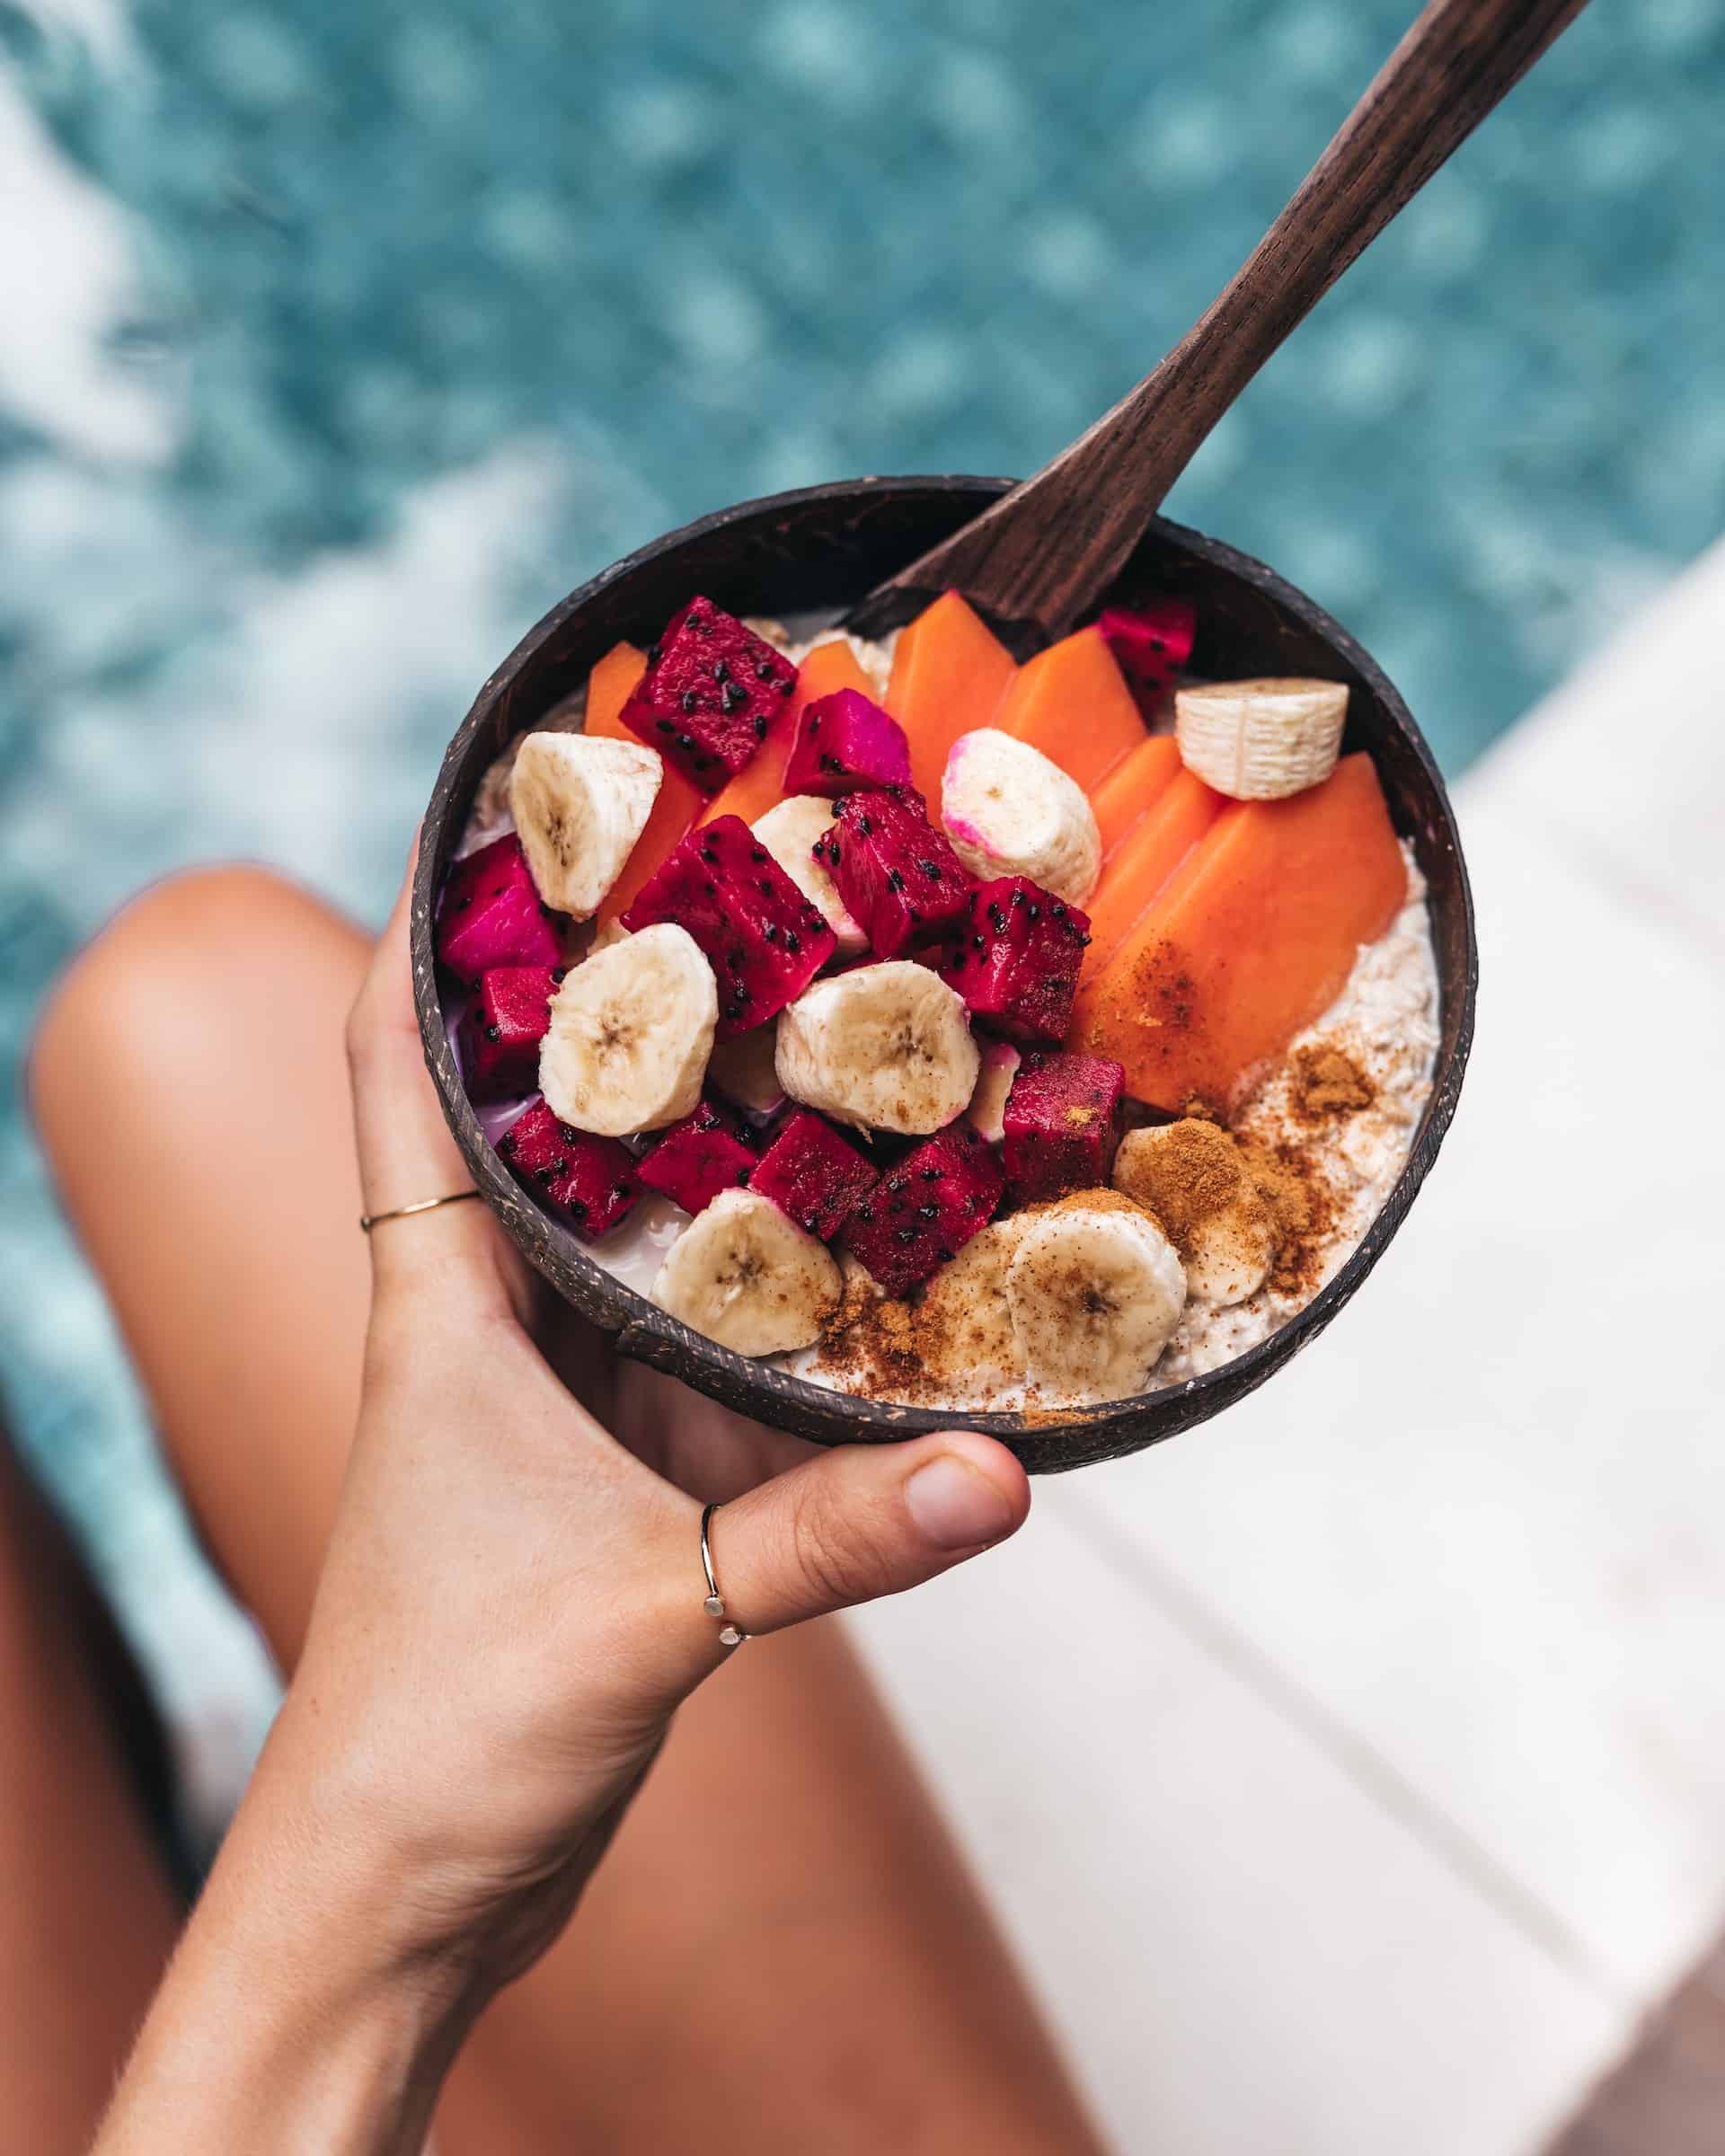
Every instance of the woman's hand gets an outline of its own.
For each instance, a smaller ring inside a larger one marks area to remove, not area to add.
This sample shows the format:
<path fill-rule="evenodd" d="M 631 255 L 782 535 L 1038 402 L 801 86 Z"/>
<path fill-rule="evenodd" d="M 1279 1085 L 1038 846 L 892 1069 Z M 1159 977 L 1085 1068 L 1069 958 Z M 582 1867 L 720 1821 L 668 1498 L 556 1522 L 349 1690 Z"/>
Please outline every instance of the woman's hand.
<path fill-rule="evenodd" d="M 713 1518 L 712 1559 L 730 1620 L 756 1634 L 917 1584 L 1012 1533 L 1029 1508 L 1024 1473 L 1004 1448 L 973 1434 L 824 1451 L 758 1480 L 797 1448 L 641 1372 L 617 1372 L 616 1405 L 641 1456 L 615 1442 L 550 1369 L 526 1327 L 534 1297 L 523 1269 L 482 1204 L 467 1203 L 379 1224 L 373 1235 L 374 1291 L 360 1420 L 303 1658 L 251 1789 L 150 2020 L 100 2147 L 104 2152 L 207 2146 L 415 2149 L 443 2070 L 484 2001 L 542 1954 L 562 1928 L 684 1697 L 725 1657 L 699 1562 L 700 1502 L 646 1464 L 700 1462 L 690 1480 L 742 1490 Z M 357 1133 L 368 1214 L 463 1188 L 468 1180 L 423 1065 L 410 982 L 404 888 L 349 1024 Z M 728 1435 L 739 1441 L 735 1473 L 722 1461 Z"/>

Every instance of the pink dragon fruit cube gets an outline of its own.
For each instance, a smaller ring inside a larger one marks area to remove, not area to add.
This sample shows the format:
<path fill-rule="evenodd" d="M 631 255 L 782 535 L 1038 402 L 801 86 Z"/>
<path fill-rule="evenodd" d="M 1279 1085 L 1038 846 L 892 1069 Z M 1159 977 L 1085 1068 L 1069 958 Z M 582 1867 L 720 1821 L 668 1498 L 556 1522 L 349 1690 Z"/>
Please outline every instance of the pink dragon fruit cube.
<path fill-rule="evenodd" d="M 938 937 L 965 909 L 974 881 L 943 834 L 930 824 L 922 797 L 910 788 L 899 793 L 857 791 L 835 801 L 835 820 L 827 836 L 815 842 L 814 855 L 827 865 L 848 910 L 862 925 L 875 959 L 899 958 L 912 944 Z"/>
<path fill-rule="evenodd" d="M 482 976 L 474 999 L 458 1028 L 457 1047 L 467 1092 L 474 1102 L 490 1102 L 536 1091 L 539 1044 L 549 1029 L 551 999 L 564 973 L 561 967 L 512 967 L 493 968 Z"/>
<path fill-rule="evenodd" d="M 562 1123 L 542 1099 L 535 1102 L 498 1139 L 496 1148 L 513 1175 L 544 1205 L 588 1241 L 596 1241 L 617 1226 L 637 1205 L 641 1193 L 633 1157 L 617 1140 L 578 1131 Z"/>
<path fill-rule="evenodd" d="M 682 925 L 702 949 L 712 968 L 719 987 L 718 1039 L 722 1041 L 763 1024 L 799 995 L 834 953 L 836 941 L 830 926 L 739 817 L 724 816 L 686 835 L 643 887 L 622 921 L 630 932 L 662 921 Z"/>
<path fill-rule="evenodd" d="M 903 1297 L 927 1281 L 990 1221 L 1003 1196 L 1004 1179 L 996 1155 L 967 1120 L 958 1120 L 902 1157 L 853 1213 L 844 1230 L 844 1245 L 889 1294 Z"/>
<path fill-rule="evenodd" d="M 562 961 L 562 939 L 559 916 L 541 902 L 518 837 L 509 833 L 459 860 L 448 870 L 438 911 L 436 939 L 438 959 L 448 971 L 471 986 L 488 971 L 505 967 L 557 967 Z"/>
<path fill-rule="evenodd" d="M 941 968 L 942 977 L 963 997 L 974 1015 L 1013 1040 L 1058 1044 L 1069 1029 L 1083 954 L 1089 940 L 1089 915 L 1022 877 L 996 879 L 976 888 Z"/>
<path fill-rule="evenodd" d="M 823 1241 L 830 1239 L 878 1180 L 878 1169 L 818 1114 L 799 1108 L 787 1118 L 762 1157 L 751 1180 L 751 1188 L 776 1203 L 796 1224 Z"/>
<path fill-rule="evenodd" d="M 798 669 L 761 638 L 704 596 L 695 596 L 675 616 L 648 654 L 648 667 L 622 710 L 621 721 L 700 790 L 711 795 L 749 762 L 766 738 L 774 720 L 795 689 Z"/>
<path fill-rule="evenodd" d="M 1014 1205 L 1055 1199 L 1075 1190 L 1105 1187 L 1119 1144 L 1125 1073 L 1119 1063 L 1079 1054 L 1027 1054 L 1013 1082 L 1004 1114 L 1004 1160 Z"/>
<path fill-rule="evenodd" d="M 668 1197 L 691 1215 L 702 1212 L 723 1189 L 748 1183 L 756 1166 L 756 1154 L 740 1135 L 736 1118 L 721 1105 L 703 1099 L 691 1115 L 671 1127 L 640 1162 L 638 1172 L 642 1185 Z"/>
<path fill-rule="evenodd" d="M 1195 638 L 1196 616 L 1192 605 L 1181 597 L 1152 598 L 1137 607 L 1111 606 L 1102 610 L 1097 623 L 1146 720 L 1154 719 L 1190 655 Z"/>
<path fill-rule="evenodd" d="M 856 789 L 908 787 L 912 780 L 908 740 L 898 722 L 867 696 L 853 689 L 842 689 L 809 704 L 801 713 L 785 768 L 783 790 L 787 795 L 809 794 L 835 797 Z"/>

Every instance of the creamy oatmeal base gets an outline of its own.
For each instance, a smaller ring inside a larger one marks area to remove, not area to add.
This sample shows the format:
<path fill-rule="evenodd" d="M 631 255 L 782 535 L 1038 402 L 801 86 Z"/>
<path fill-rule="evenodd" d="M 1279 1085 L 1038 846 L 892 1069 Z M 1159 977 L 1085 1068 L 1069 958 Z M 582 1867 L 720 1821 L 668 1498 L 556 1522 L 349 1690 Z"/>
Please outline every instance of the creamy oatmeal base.
<path fill-rule="evenodd" d="M 1344 990 L 1329 1010 L 1293 1042 L 1284 1060 L 1230 1121 L 1236 1137 L 1299 1154 L 1302 1177 L 1321 1198 L 1321 1231 L 1304 1239 L 1296 1279 L 1279 1268 L 1252 1296 L 1226 1308 L 1191 1299 L 1148 1380 L 1150 1391 L 1181 1385 L 1215 1370 L 1261 1342 L 1309 1303 L 1358 1247 L 1400 1173 L 1431 1089 L 1438 1044 L 1438 985 L 1424 879 L 1406 840 L 1407 900 L 1389 932 L 1360 952 Z M 924 1359 L 913 1404 L 954 1412 L 1049 1409 L 1075 1404 L 1070 1399 L 979 1370 L 978 1350 L 990 1337 L 996 1314 L 979 1309 L 951 1330 L 952 1350 Z M 687 1217 L 668 1199 L 649 1194 L 622 1227 L 588 1249 L 593 1258 L 645 1297 Z M 837 1391 L 890 1401 L 907 1389 L 871 1367 L 850 1340 L 772 1359 L 778 1366 Z M 1363 1081 L 1367 1104 L 1315 1116 L 1296 1082 L 1304 1056 L 1333 1049 Z M 477 791 L 459 852 L 465 853 L 511 829 L 507 789 L 518 742 L 511 742 L 491 765 Z M 748 624 L 798 664 L 818 645 L 839 639 L 836 631 L 798 642 L 777 623 L 752 619 Z M 885 694 L 893 645 L 845 639 L 880 694 Z M 584 688 L 535 724 L 534 730 L 576 730 L 584 718 Z M 478 1112 L 493 1144 L 520 1109 L 518 1102 Z"/>

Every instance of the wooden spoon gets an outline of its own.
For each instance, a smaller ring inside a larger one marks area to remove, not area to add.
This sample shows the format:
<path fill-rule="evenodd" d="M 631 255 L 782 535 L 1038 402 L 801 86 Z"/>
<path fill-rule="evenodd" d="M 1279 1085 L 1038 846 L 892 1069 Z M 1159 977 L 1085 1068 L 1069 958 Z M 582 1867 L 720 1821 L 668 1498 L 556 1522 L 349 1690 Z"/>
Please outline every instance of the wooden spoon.
<path fill-rule="evenodd" d="M 949 588 L 960 588 L 1023 655 L 1063 632 L 1110 586 L 1166 494 L 1219 420 L 1295 326 L 1576 16 L 1587 0 L 1430 0 L 1257 249 L 1190 331 L 1140 384 L 1041 471 L 870 594 L 852 613 L 847 626 L 878 635 Z"/>

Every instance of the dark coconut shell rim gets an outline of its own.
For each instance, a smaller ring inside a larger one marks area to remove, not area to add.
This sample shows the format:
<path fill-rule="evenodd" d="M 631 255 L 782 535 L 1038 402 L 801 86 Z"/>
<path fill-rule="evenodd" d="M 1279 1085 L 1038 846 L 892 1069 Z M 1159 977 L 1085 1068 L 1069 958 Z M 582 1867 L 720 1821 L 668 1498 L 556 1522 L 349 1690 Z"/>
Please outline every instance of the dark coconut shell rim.
<path fill-rule="evenodd" d="M 450 1048 L 433 956 L 433 906 L 482 773 L 506 741 L 581 684 L 593 662 L 620 637 L 646 643 L 678 604 L 699 589 L 734 611 L 778 615 L 843 608 L 1007 489 L 1006 480 L 951 476 L 864 478 L 737 504 L 670 534 L 613 565 L 553 608 L 485 683 L 447 753 L 426 817 L 412 899 L 411 953 L 424 1050 L 450 1127 L 480 1190 L 524 1257 L 582 1314 L 614 1333 L 618 1350 L 681 1379 L 735 1410 L 818 1443 L 889 1441 L 962 1424 L 999 1436 L 1033 1473 L 1061 1471 L 1127 1454 L 1197 1425 L 1256 1389 L 1331 1321 L 1358 1289 L 1404 1220 L 1453 1119 L 1473 1038 L 1478 955 L 1472 897 L 1451 804 L 1431 752 L 1396 691 L 1367 652 L 1312 601 L 1262 564 L 1196 532 L 1157 518 L 1136 552 L 1116 596 L 1183 590 L 1199 608 L 1195 671 L 1241 675 L 1325 673 L 1352 687 L 1346 747 L 1371 750 L 1399 833 L 1411 838 L 1428 885 L 1440 994 L 1440 1036 L 1433 1087 L 1402 1172 L 1357 1250 L 1311 1303 L 1264 1341 L 1209 1374 L 1131 1399 L 1060 1411 L 951 1413 L 845 1395 L 732 1353 L 679 1322 L 616 1278 L 517 1184 L 481 1130 Z"/>

